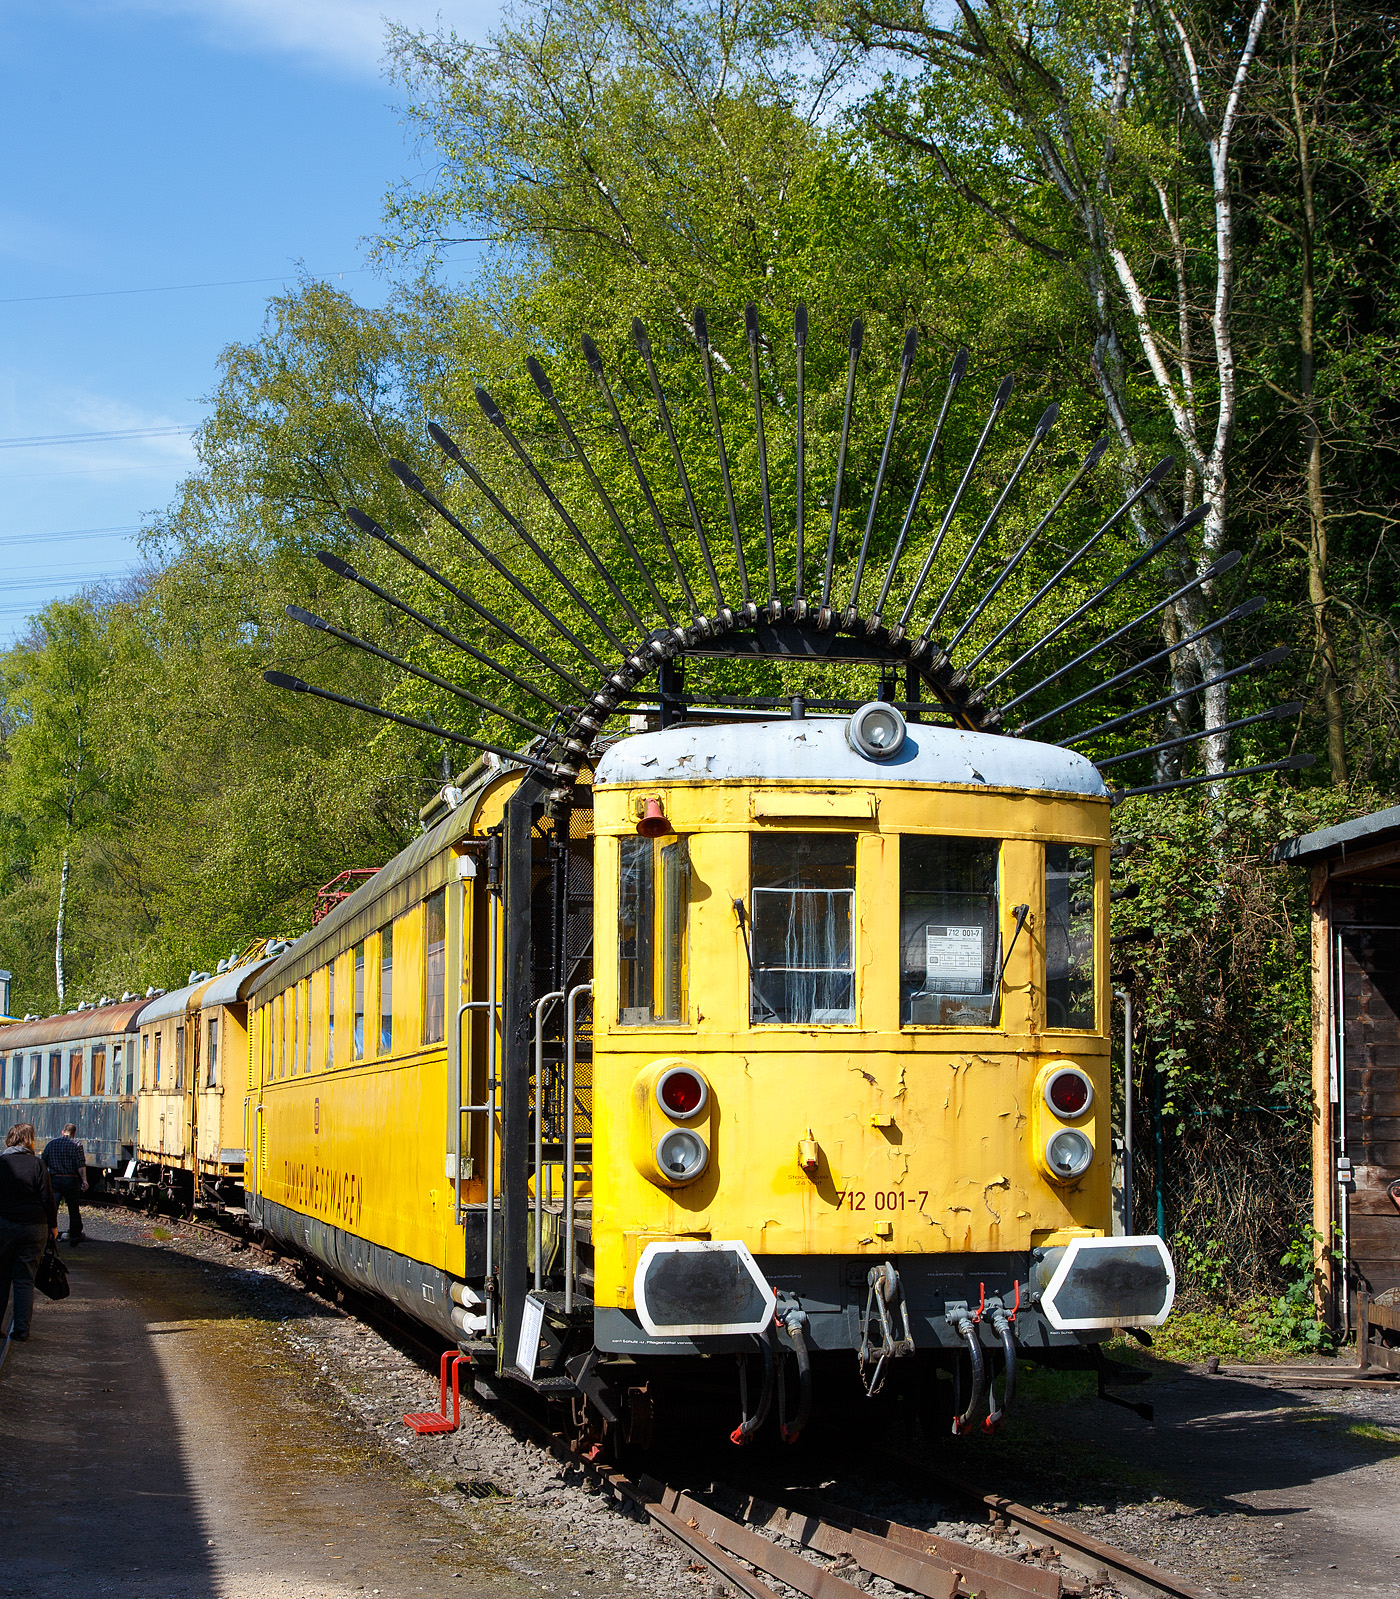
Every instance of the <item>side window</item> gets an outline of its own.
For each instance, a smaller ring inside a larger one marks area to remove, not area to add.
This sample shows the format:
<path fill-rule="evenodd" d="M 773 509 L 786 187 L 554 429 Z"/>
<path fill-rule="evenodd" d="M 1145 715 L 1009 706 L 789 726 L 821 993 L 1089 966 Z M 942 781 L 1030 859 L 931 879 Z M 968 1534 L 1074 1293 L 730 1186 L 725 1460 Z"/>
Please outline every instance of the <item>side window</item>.
<path fill-rule="evenodd" d="M 175 1033 L 175 1088 L 178 1092 L 183 1089 L 185 1077 L 185 1066 L 186 1030 L 183 1026 L 177 1026 Z"/>
<path fill-rule="evenodd" d="M 217 1017 L 211 1017 L 208 1021 L 207 1068 L 207 1086 L 214 1087 L 218 1085 L 218 1040 L 219 1026 Z"/>
<path fill-rule="evenodd" d="M 364 1059 L 366 979 L 365 948 L 363 941 L 353 947 L 354 992 L 353 1034 L 352 1039 L 352 1060 Z"/>
<path fill-rule="evenodd" d="M 1095 1023 L 1095 890 L 1094 849 L 1088 847 L 1053 843 L 1045 848 L 1046 960 L 1046 1027 L 1093 1030 Z"/>
<path fill-rule="evenodd" d="M 905 835 L 900 838 L 901 912 L 901 1025 L 991 1026 L 996 1010 L 995 979 L 1001 963 L 998 904 L 998 868 L 1000 845 L 998 841 Z"/>
<path fill-rule="evenodd" d="M 0 1099 L 10 1099 L 9 1061 L 7 1056 L 0 1055 Z"/>
<path fill-rule="evenodd" d="M 624 1024 L 644 1024 L 652 1021 L 654 973 L 654 845 L 652 840 L 633 835 L 620 838 L 619 898 L 619 1021 Z"/>
<path fill-rule="evenodd" d="M 335 1018 L 336 1006 L 335 965 L 333 960 L 326 965 L 327 989 L 327 1036 L 326 1069 L 332 1068 L 335 1063 Z"/>
<path fill-rule="evenodd" d="M 68 1093 L 73 1096 L 81 1096 L 84 1092 L 84 1052 L 80 1049 L 69 1052 L 69 1072 Z"/>
<path fill-rule="evenodd" d="M 680 837 L 662 840 L 629 835 L 620 839 L 619 894 L 619 1022 L 626 1026 L 688 1021 L 688 920 L 690 881 L 689 841 Z"/>
<path fill-rule="evenodd" d="M 425 933 L 424 1018 L 423 1039 L 425 1043 L 439 1042 L 445 1038 L 445 892 L 440 890 L 425 901 Z"/>
<path fill-rule="evenodd" d="M 157 1089 L 162 1087 L 162 1051 L 163 1029 L 157 1029 L 154 1034 L 154 1082 Z"/>
<path fill-rule="evenodd" d="M 42 1074 L 42 1055 L 38 1053 L 32 1053 L 30 1057 L 30 1076 L 28 1088 L 28 1098 L 33 1099 L 41 1098 Z"/>
<path fill-rule="evenodd" d="M 141 1090 L 146 1091 L 151 1086 L 149 1076 L 149 1056 L 150 1034 L 142 1033 L 141 1038 Z"/>
<path fill-rule="evenodd" d="M 384 1055 L 392 1053 L 393 1043 L 392 1031 L 393 1013 L 393 926 L 391 922 L 380 931 L 379 1030 L 379 1054 Z"/>
<path fill-rule="evenodd" d="M 90 1093 L 95 1096 L 107 1094 L 107 1064 L 105 1046 L 95 1046 L 92 1051 L 92 1060 Z"/>
<path fill-rule="evenodd" d="M 853 938 L 856 854 L 855 834 L 777 832 L 751 836 L 751 1023 L 850 1023 L 855 1020 Z"/>
<path fill-rule="evenodd" d="M 49 1053 L 49 1073 L 47 1087 L 47 1097 L 56 1097 L 64 1092 L 63 1071 L 63 1055 L 61 1051 Z"/>

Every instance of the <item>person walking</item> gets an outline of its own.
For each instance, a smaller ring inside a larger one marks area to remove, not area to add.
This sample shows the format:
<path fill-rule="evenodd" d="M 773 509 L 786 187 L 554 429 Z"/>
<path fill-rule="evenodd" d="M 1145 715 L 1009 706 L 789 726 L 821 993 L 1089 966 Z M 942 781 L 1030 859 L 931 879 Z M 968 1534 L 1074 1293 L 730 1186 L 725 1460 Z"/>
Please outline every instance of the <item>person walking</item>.
<path fill-rule="evenodd" d="M 42 1161 L 49 1173 L 55 1195 L 66 1203 L 69 1221 L 67 1237 L 71 1248 L 83 1240 L 84 1234 L 79 1208 L 79 1193 L 87 1191 L 86 1158 L 83 1146 L 76 1141 L 77 1125 L 69 1122 L 64 1128 L 61 1136 L 49 1141 L 43 1152 Z"/>
<path fill-rule="evenodd" d="M 12 1126 L 6 1135 L 4 1152 L 0 1156 L 0 1321 L 3 1317 L 13 1286 L 14 1308 L 10 1337 L 17 1342 L 28 1339 L 33 1306 L 35 1267 L 48 1239 L 57 1237 L 57 1205 L 47 1167 L 34 1155 L 35 1130 L 32 1124 L 22 1123 Z"/>

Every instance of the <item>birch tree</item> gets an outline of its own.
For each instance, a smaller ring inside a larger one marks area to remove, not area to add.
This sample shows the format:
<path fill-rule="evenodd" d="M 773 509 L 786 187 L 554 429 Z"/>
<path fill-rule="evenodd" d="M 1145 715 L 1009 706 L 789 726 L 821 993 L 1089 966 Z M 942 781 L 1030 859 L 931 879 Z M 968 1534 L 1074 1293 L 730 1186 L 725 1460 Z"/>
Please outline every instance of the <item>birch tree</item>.
<path fill-rule="evenodd" d="M 851 7 L 815 15 L 818 27 L 876 57 L 905 63 L 864 108 L 874 137 L 915 148 L 932 161 L 950 189 L 994 219 L 1015 242 L 1063 270 L 1083 289 L 1096 328 L 1091 365 L 1118 442 L 1124 480 L 1140 480 L 1156 428 L 1152 412 L 1164 409 L 1184 463 L 1178 507 L 1152 500 L 1151 511 L 1163 527 L 1201 498 L 1207 507 L 1197 552 L 1202 569 L 1224 550 L 1229 509 L 1231 452 L 1238 415 L 1238 358 L 1234 308 L 1237 238 L 1233 145 L 1265 36 L 1272 0 L 1259 0 L 1238 24 L 1164 0 L 1127 0 L 1123 8 L 1070 10 L 1011 0 L 956 0 L 953 16 L 923 0 L 859 0 Z M 1178 686 L 1217 675 L 1223 664 L 1222 637 L 1215 633 L 1183 650 L 1173 663 Z M 1166 615 L 1167 643 L 1198 629 L 1212 604 L 1209 585 Z M 1207 728 L 1228 720 L 1227 690 L 1219 685 L 1202 694 Z M 1228 737 L 1205 740 L 1206 770 L 1222 771 L 1228 762 Z M 1158 533 L 1144 518 L 1137 526 L 1143 540 Z"/>

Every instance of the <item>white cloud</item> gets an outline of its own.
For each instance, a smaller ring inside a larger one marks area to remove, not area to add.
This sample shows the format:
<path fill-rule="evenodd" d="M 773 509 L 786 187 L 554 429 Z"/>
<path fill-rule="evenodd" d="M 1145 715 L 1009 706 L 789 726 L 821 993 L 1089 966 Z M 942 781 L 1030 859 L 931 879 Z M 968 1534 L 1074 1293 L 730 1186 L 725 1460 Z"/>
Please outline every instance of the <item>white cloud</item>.
<path fill-rule="evenodd" d="M 226 48 L 293 54 L 357 76 L 375 75 L 382 71 L 386 30 L 390 21 L 416 28 L 434 29 L 441 23 L 468 39 L 483 39 L 500 14 L 498 0 L 115 0 L 116 7 L 184 18 L 201 25 L 214 42 Z"/>
<path fill-rule="evenodd" d="M 56 227 L 43 219 L 0 205 L 0 257 L 28 264 L 49 264 L 66 256 L 71 257 L 79 246 L 79 236 L 67 229 Z"/>

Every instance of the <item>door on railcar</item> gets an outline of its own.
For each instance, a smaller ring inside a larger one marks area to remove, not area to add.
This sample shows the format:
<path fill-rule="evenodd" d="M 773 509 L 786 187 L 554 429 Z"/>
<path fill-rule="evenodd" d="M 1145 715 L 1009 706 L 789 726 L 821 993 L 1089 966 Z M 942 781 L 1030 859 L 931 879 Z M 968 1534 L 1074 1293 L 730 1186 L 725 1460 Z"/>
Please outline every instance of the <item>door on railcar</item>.
<path fill-rule="evenodd" d="M 532 978 L 534 995 L 563 994 L 549 1009 L 542 1032 L 543 1091 L 534 1102 L 542 1105 L 541 1160 L 538 1173 L 531 1155 L 531 1181 L 542 1181 L 547 1204 L 560 1211 L 568 1179 L 565 1167 L 569 1119 L 568 1062 L 569 1000 L 573 996 L 574 1065 L 572 1098 L 573 1184 L 582 1222 L 586 1220 L 591 1195 L 593 1043 L 591 980 L 593 975 L 593 809 L 591 788 L 579 785 L 567 817 L 567 835 L 562 825 L 551 827 L 542 861 L 537 852 L 532 910 Z"/>

